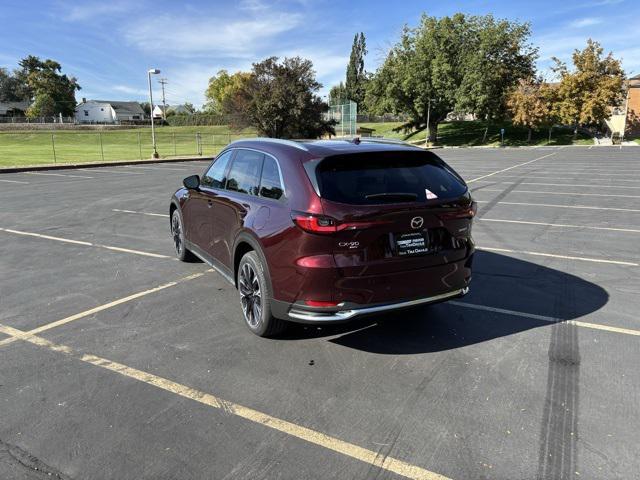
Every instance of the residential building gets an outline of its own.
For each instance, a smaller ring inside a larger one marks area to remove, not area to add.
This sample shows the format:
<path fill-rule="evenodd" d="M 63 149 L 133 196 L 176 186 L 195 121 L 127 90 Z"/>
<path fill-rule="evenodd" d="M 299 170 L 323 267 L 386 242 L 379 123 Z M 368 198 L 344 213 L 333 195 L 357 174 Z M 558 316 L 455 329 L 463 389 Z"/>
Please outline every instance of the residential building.
<path fill-rule="evenodd" d="M 82 102 L 76 107 L 75 114 L 77 123 L 119 123 L 123 121 L 137 121 L 144 120 L 145 114 L 142 108 L 138 102 L 109 101 L 99 100 L 87 100 L 83 98 Z"/>
<path fill-rule="evenodd" d="M 0 102 L 0 117 L 24 117 L 27 110 L 32 103 L 28 101 L 16 101 L 14 102 Z"/>

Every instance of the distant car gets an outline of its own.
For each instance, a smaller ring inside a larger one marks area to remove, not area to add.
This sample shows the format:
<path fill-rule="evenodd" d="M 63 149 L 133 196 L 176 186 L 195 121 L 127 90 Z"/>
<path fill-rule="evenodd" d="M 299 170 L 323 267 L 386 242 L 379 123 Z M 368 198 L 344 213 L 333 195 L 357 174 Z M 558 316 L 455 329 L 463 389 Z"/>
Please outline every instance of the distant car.
<path fill-rule="evenodd" d="M 269 139 L 250 139 L 232 143 L 218 155 L 201 177 L 194 175 L 183 179 L 184 186 L 173 195 L 170 206 L 170 223 L 177 256 L 184 261 L 198 257 L 210 265 L 239 290 L 244 319 L 250 330 L 259 336 L 272 336 L 282 331 L 288 321 L 319 324 L 345 321 L 359 316 L 441 301 L 467 294 L 470 279 L 474 246 L 471 229 L 476 206 L 463 179 L 434 153 L 406 144 L 359 140 L 311 141 L 299 142 Z"/>

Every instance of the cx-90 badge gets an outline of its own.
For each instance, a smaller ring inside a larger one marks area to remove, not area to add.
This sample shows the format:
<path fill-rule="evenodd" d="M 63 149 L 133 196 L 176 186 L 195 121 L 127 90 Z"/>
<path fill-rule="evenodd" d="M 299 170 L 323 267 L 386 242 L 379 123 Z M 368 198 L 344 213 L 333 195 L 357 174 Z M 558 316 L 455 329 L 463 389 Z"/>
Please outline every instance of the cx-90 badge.
<path fill-rule="evenodd" d="M 423 217 L 418 217 L 420 216 L 412 218 L 410 223 L 412 228 L 414 229 L 418 229 L 422 227 L 424 222 L 424 221 Z"/>

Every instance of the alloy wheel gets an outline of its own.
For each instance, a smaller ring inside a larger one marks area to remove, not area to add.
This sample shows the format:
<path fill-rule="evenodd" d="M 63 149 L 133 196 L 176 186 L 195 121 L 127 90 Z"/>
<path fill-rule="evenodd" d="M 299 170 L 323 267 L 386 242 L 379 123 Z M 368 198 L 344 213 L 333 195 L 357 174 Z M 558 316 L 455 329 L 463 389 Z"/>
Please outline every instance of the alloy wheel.
<path fill-rule="evenodd" d="M 253 266 L 249 263 L 244 263 L 239 274 L 239 289 L 244 317 L 251 328 L 257 328 L 262 320 L 262 303 L 261 290 L 258 277 Z"/>
<path fill-rule="evenodd" d="M 182 252 L 183 247 L 182 232 L 182 228 L 179 215 L 177 212 L 173 214 L 171 225 L 172 233 L 175 249 L 179 256 Z"/>

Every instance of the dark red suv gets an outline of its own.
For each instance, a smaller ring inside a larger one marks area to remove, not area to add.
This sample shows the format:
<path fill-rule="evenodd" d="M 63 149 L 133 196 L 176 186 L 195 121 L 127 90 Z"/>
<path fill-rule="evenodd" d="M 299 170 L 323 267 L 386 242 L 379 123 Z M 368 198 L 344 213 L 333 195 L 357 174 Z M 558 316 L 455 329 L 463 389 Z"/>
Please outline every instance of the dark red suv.
<path fill-rule="evenodd" d="M 462 178 L 434 153 L 401 143 L 374 141 L 292 141 L 268 139 L 251 139 L 233 143 L 220 153 L 201 178 L 196 175 L 184 179 L 184 186 L 174 194 L 170 207 L 171 228 L 177 254 L 182 261 L 198 257 L 213 267 L 239 290 L 243 315 L 248 326 L 256 335 L 269 336 L 279 333 L 288 321 L 312 323 L 340 322 L 362 315 L 446 300 L 467 294 L 474 248 L 470 228 L 477 208 Z"/>

